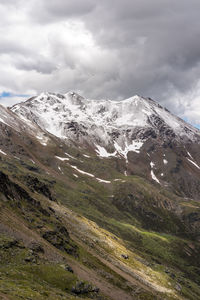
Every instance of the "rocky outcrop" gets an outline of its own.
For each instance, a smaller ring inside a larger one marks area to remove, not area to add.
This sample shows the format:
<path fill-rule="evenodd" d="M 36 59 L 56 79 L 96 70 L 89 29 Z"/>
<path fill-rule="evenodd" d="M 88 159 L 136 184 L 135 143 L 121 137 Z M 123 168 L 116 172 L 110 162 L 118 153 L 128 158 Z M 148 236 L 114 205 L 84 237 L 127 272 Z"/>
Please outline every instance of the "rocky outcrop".
<path fill-rule="evenodd" d="M 63 226 L 57 226 L 55 230 L 49 230 L 45 231 L 42 235 L 45 240 L 46 240 L 54 246 L 59 249 L 66 252 L 71 255 L 78 257 L 78 250 L 77 246 L 70 241 L 69 233 L 68 233 L 67 229 Z"/>
<path fill-rule="evenodd" d="M 25 175 L 24 179 L 27 185 L 32 192 L 37 192 L 43 195 L 49 199 L 53 201 L 55 201 L 55 197 L 51 191 L 49 185 L 45 184 L 47 183 L 42 182 L 36 177 L 34 177 L 30 175 L 26 176 Z"/>

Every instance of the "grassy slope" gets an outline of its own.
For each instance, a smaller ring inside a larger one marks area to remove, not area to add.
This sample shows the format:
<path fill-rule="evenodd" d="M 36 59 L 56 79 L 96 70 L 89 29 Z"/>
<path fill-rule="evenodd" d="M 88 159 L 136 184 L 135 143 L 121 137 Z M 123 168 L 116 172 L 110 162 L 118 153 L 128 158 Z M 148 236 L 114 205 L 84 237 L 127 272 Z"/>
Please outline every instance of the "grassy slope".
<path fill-rule="evenodd" d="M 52 172 L 48 175 L 41 169 L 31 171 L 27 166 L 35 167 L 29 160 L 24 163 L 10 160 L 1 162 L 1 169 L 11 175 L 17 182 L 21 182 L 26 174 L 32 174 L 44 182 L 50 183 L 59 202 L 77 213 L 86 217 L 88 219 L 81 218 L 82 227 L 77 220 L 78 216 L 71 218 L 71 222 L 67 222 L 68 215 L 65 220 L 74 235 L 75 242 L 79 245 L 80 252 L 79 263 L 85 265 L 96 272 L 100 269 L 104 270 L 104 275 L 109 274 L 107 281 L 131 293 L 126 285 L 123 277 L 115 273 L 100 260 L 102 252 L 116 261 L 124 264 L 133 270 L 137 270 L 138 274 L 144 277 L 152 277 L 153 282 L 173 291 L 173 295 L 180 294 L 189 299 L 196 299 L 200 297 L 198 255 L 199 245 L 188 238 L 187 230 L 177 217 L 164 208 L 166 201 L 168 206 L 180 201 L 175 196 L 159 189 L 142 178 L 133 176 L 126 177 L 116 171 L 119 167 L 116 161 L 97 159 L 93 157 L 86 159 L 81 158 L 83 162 L 75 160 L 70 163 L 103 179 L 112 180 L 112 184 L 103 184 L 94 179 L 80 174 L 70 167 L 68 163 L 56 161 L 54 165 L 46 158 L 40 162 Z M 0 291 L 12 295 L 19 292 L 24 299 L 35 299 L 34 289 L 39 290 L 38 299 L 43 299 L 58 296 L 54 299 L 73 299 L 73 295 L 67 297 L 66 292 L 70 291 L 71 285 L 77 280 L 75 276 L 64 270 L 59 264 L 55 266 L 55 262 L 48 264 L 42 262 L 35 266 L 25 264 L 18 258 L 5 274 L 5 266 L 1 263 L 1 278 L 2 282 Z M 155 222 L 150 219 L 145 219 L 146 212 L 156 214 L 162 218 L 157 229 Z M 135 299 L 151 299 L 152 292 L 141 289 Z M 110 248 L 110 243 L 102 243 L 102 239 L 106 239 L 107 235 L 113 236 L 119 242 Z M 76 226 L 82 231 L 87 222 L 87 230 L 83 232 L 81 239 L 77 241 Z M 38 194 L 33 195 L 45 205 L 49 205 L 48 199 Z M 35 231 L 37 226 L 41 219 L 40 215 L 35 217 L 31 227 Z M 129 254 L 130 259 L 124 261 L 120 255 L 125 252 Z M 72 149 L 69 153 L 77 157 L 80 153 Z M 88 248 L 88 244 L 94 248 L 94 252 L 90 254 Z M 92 229 L 92 234 L 88 242 L 86 237 Z M 63 287 L 61 277 L 67 278 Z M 95 222 L 99 225 L 93 225 L 87 219 Z M 62 173 L 58 171 L 57 166 L 61 166 Z M 50 218 L 42 216 L 46 222 Z M 165 295 L 166 299 L 175 297 Z M 72 176 L 75 172 L 79 177 Z M 19 272 L 21 277 L 16 277 Z M 56 183 L 52 183 L 56 177 Z M 120 181 L 114 181 L 117 177 Z M 191 206 L 189 210 L 195 210 Z M 98 228 L 94 232 L 93 227 Z M 186 205 L 182 203 L 185 209 Z M 181 291 L 178 290 L 181 285 Z"/>

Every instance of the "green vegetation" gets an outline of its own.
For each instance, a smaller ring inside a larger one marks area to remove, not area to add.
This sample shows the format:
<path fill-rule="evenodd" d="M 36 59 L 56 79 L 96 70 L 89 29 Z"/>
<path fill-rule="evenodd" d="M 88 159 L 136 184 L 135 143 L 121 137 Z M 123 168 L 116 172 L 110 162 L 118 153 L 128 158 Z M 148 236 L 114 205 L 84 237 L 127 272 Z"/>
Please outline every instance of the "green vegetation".
<path fill-rule="evenodd" d="M 134 299 L 182 299 L 182 298 L 194 300 L 200 298 L 200 270 L 199 257 L 200 245 L 195 239 L 196 230 L 191 227 L 187 219 L 188 214 L 195 213 L 200 209 L 199 203 L 194 201 L 185 201 L 168 191 L 151 184 L 144 178 L 137 176 L 125 176 L 121 173 L 121 166 L 114 160 L 103 160 L 92 157 L 81 162 L 73 161 L 77 167 L 105 180 L 111 180 L 110 184 L 99 183 L 95 178 L 88 177 L 77 172 L 78 177 L 74 177 L 75 170 L 67 163 L 51 161 L 49 152 L 46 157 L 42 157 L 40 167 L 36 167 L 30 160 L 21 161 L 2 159 L 0 169 L 11 178 L 9 195 L 5 195 L 5 190 L 1 192 L 0 209 L 0 215 L 5 234 L 0 236 L 0 294 L 6 295 L 11 299 L 66 299 L 89 298 L 110 299 L 99 293 L 75 295 L 72 290 L 78 281 L 90 285 L 78 274 L 72 273 L 66 268 L 68 259 L 72 266 L 79 264 L 85 271 L 89 270 L 99 278 L 130 295 L 134 295 Z M 131 285 L 124 276 L 123 268 L 130 268 L 131 272 L 160 287 L 170 290 L 171 294 L 156 291 L 152 288 L 138 288 L 137 281 Z M 39 240 L 44 251 L 37 253 L 29 247 L 31 239 Z M 53 204 L 64 207 L 75 212 L 74 216 L 57 212 Z M 67 153 L 76 157 L 82 154 L 78 151 L 73 149 Z M 56 148 L 52 145 L 49 150 L 53 155 Z M 122 254 L 128 254 L 128 259 L 123 259 Z M 58 169 L 58 162 L 61 167 L 62 173 Z M 119 267 L 120 272 L 116 271 L 115 267 Z M 28 176 L 31 180 L 27 183 Z M 106 260 L 108 264 L 102 258 Z"/>

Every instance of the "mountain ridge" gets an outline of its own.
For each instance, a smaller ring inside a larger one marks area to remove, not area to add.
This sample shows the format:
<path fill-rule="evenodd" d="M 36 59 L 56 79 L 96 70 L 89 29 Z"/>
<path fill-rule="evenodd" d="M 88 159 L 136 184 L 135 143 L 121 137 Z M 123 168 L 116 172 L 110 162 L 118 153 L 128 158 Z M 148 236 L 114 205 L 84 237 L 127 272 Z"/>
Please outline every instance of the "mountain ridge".
<path fill-rule="evenodd" d="M 177 117 L 170 112 L 155 101 L 149 98 L 141 97 L 137 95 L 124 100 L 96 100 L 88 99 L 84 98 L 76 93 L 72 92 L 67 93 L 63 95 L 59 94 L 49 93 L 46 92 L 39 95 L 40 96 L 33 97 L 24 102 L 15 105 L 10 109 L 13 111 L 18 111 L 18 106 L 23 106 L 27 104 L 33 103 L 32 108 L 33 110 L 34 106 L 34 101 L 39 106 L 42 99 L 47 105 L 49 101 L 51 105 L 56 104 L 56 100 L 58 101 L 57 104 L 64 104 L 66 103 L 76 105 L 80 107 L 80 110 L 88 110 L 87 118 L 89 119 L 94 114 L 98 114 L 102 117 L 106 111 L 112 110 L 112 106 L 114 106 L 111 116 L 109 114 L 105 116 L 104 120 L 106 119 L 107 123 L 109 123 L 109 117 L 114 117 L 110 121 L 119 126 L 128 125 L 134 126 L 138 126 L 149 125 L 143 119 L 139 120 L 136 114 L 142 111 L 147 114 L 147 116 L 151 115 L 153 110 L 156 114 L 155 108 L 158 108 L 168 113 L 178 121 L 186 125 L 195 132 L 198 134 L 199 130 L 190 125 L 181 119 Z M 132 110 L 131 115 L 132 113 L 133 117 L 130 124 L 121 122 L 120 121 L 116 123 L 115 121 L 116 115 L 115 117 L 114 113 L 123 114 L 123 112 L 129 116 L 130 111 L 128 110 L 131 108 Z M 89 110 L 87 106 L 88 104 L 92 106 L 96 106 L 93 110 Z M 181 125 L 177 123 L 178 124 L 170 124 L 173 126 Z M 152 104 L 153 102 L 153 107 L 147 104 Z M 100 120 L 96 119 L 100 124 L 101 126 Z M 134 118 L 136 119 L 136 122 L 134 124 Z M 84 117 L 83 113 L 80 117 Z M 129 104 L 133 105 L 130 107 Z M 142 121 L 139 123 L 137 121 Z M 139 109 L 136 107 L 139 106 Z"/>

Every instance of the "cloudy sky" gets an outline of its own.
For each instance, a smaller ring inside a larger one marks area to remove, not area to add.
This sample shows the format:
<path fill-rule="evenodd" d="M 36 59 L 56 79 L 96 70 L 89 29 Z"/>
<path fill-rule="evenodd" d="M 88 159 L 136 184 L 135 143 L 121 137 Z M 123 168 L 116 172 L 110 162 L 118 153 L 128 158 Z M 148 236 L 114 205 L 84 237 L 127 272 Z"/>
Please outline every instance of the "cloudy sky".
<path fill-rule="evenodd" d="M 200 125 L 200 0 L 192 0 L 90 0 L 0 0 L 0 104 L 11 105 L 43 91 L 47 91 L 64 93 L 73 90 L 88 98 L 99 98 L 122 99 L 137 94 L 155 99 L 176 114 L 193 124 Z"/>

